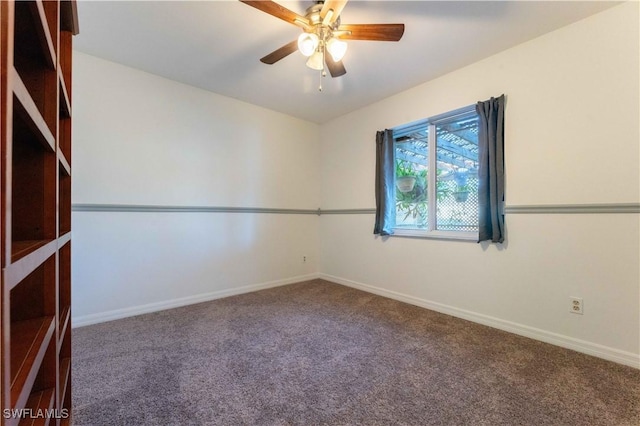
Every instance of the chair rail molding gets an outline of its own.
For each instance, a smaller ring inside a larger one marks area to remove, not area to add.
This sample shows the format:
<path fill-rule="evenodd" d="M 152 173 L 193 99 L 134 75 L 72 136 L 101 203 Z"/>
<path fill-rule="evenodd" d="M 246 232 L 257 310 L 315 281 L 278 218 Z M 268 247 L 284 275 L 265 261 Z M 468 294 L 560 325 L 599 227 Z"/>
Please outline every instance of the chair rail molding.
<path fill-rule="evenodd" d="M 366 214 L 375 214 L 375 208 L 315 209 L 299 209 L 252 207 L 204 206 L 192 206 L 119 204 L 103 204 L 99 203 L 89 204 L 72 204 L 72 211 L 77 212 L 134 212 L 201 213 L 251 213 L 325 215 Z M 514 214 L 640 214 L 640 203 L 609 203 L 607 204 L 560 204 L 520 205 L 508 205 L 503 208 L 506 215 Z"/>

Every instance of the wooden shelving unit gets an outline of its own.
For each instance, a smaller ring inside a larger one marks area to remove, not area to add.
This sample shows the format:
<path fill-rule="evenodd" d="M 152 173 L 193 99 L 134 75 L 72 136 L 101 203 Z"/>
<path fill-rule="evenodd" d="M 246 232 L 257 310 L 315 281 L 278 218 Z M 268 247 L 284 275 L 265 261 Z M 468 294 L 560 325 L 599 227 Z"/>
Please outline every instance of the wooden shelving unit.
<path fill-rule="evenodd" d="M 0 5 L 0 221 L 1 305 L 0 328 L 2 335 L 0 342 L 0 422 L 1 426 L 34 425 L 57 425 L 70 424 L 71 404 L 71 198 L 72 36 L 78 33 L 76 1 L 55 0 L 17 1 L 1 0 Z M 14 414 L 6 417 L 7 410 Z"/>

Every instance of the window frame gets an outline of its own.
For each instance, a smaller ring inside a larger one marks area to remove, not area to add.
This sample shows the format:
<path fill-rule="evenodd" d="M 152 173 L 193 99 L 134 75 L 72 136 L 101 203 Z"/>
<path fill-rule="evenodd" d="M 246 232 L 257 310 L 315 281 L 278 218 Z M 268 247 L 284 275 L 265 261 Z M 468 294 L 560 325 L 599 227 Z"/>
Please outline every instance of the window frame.
<path fill-rule="evenodd" d="M 472 241 L 477 242 L 479 235 L 479 231 L 447 231 L 434 229 L 437 222 L 437 187 L 436 183 L 437 175 L 437 137 L 436 126 L 470 116 L 478 116 L 476 105 L 473 104 L 428 118 L 420 120 L 393 128 L 394 135 L 393 164 L 396 164 L 396 153 L 395 144 L 396 138 L 413 131 L 415 128 L 428 127 L 428 172 L 427 177 L 428 187 L 427 200 L 436 200 L 436 202 L 427 202 L 428 217 L 436 220 L 429 220 L 426 229 L 413 229 L 393 227 L 393 236 L 451 240 Z M 396 177 L 394 171 L 394 191 L 396 191 Z M 394 210 L 397 208 L 394 202 Z M 400 136 L 396 136 L 397 132 Z"/>

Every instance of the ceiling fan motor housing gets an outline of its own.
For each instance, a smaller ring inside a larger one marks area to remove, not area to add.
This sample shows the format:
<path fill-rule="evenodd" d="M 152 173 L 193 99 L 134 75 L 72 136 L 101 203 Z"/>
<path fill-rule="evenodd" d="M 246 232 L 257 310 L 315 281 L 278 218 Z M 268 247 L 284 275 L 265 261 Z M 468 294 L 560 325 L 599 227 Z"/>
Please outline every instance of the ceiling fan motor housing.
<path fill-rule="evenodd" d="M 305 14 L 305 18 L 307 18 L 312 26 L 316 26 L 321 24 L 323 20 L 321 16 L 321 11 L 323 7 L 324 1 L 318 1 L 317 4 L 311 6 L 306 10 Z M 338 28 L 339 24 L 339 15 L 334 21 L 334 22 L 326 26 L 334 30 Z"/>

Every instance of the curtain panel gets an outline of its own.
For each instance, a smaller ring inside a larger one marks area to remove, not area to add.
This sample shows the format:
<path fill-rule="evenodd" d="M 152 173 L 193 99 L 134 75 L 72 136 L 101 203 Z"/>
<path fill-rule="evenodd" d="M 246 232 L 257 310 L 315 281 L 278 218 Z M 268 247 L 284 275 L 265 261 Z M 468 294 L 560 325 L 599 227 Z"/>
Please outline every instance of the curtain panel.
<path fill-rule="evenodd" d="M 479 231 L 478 242 L 490 240 L 495 243 L 502 243 L 504 239 L 504 217 L 503 213 L 504 193 L 504 117 L 505 95 L 476 103 L 476 109 L 478 115 L 479 133 L 478 137 L 479 153 L 479 183 L 478 192 L 479 214 Z"/>
<path fill-rule="evenodd" d="M 379 235 L 392 235 L 395 224 L 395 187 L 394 176 L 395 172 L 394 157 L 394 142 L 392 130 L 387 129 L 376 133 L 376 154 L 375 187 L 376 211 L 374 230 L 374 234 Z"/>

